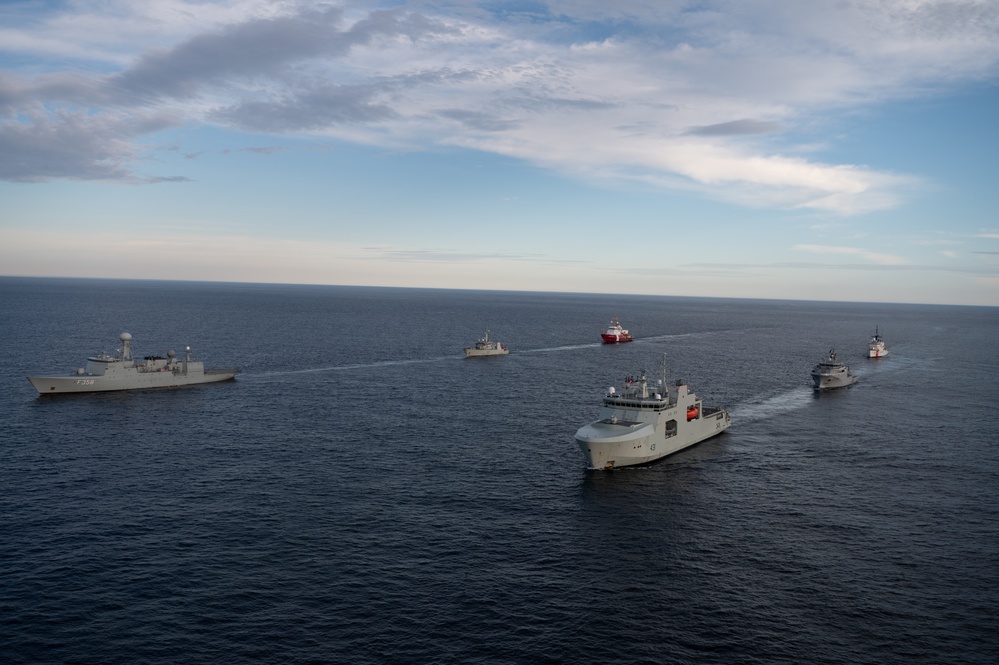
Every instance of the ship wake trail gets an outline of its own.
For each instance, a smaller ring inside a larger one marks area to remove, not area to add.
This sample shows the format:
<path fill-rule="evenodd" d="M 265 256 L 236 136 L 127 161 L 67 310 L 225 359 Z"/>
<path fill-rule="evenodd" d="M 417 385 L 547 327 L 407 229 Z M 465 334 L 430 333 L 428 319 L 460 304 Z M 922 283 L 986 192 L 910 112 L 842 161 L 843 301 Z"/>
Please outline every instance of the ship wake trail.
<path fill-rule="evenodd" d="M 432 358 L 377 361 L 373 362 L 315 367 L 283 371 L 271 371 L 245 375 L 244 379 L 264 379 L 294 375 L 358 370 L 396 366 L 434 363 L 444 361 L 455 361 L 460 359 L 453 356 L 443 356 Z"/>
<path fill-rule="evenodd" d="M 675 340 L 695 337 L 699 338 L 714 333 L 695 333 L 686 333 L 658 335 L 649 336 L 635 339 L 635 342 L 642 343 L 650 343 Z M 718 332 L 726 332 L 724 331 L 715 331 Z"/>
<path fill-rule="evenodd" d="M 746 327 L 748 328 L 737 328 L 702 331 L 695 331 L 683 333 L 644 336 L 639 338 L 635 338 L 635 342 L 640 343 L 651 343 L 692 338 L 702 339 L 709 336 L 724 336 L 732 333 L 740 335 L 753 331 L 762 330 L 761 328 Z"/>
<path fill-rule="evenodd" d="M 740 422 L 749 422 L 763 420 L 803 408 L 814 400 L 812 388 L 801 386 L 767 398 L 753 399 L 739 404 L 732 408 L 731 413 L 733 420 Z"/>
<path fill-rule="evenodd" d="M 560 346 L 556 347 L 549 347 L 523 350 L 518 352 L 520 354 L 541 353 L 576 350 L 590 348 L 598 348 L 602 346 L 602 343 L 587 343 L 585 344 Z"/>

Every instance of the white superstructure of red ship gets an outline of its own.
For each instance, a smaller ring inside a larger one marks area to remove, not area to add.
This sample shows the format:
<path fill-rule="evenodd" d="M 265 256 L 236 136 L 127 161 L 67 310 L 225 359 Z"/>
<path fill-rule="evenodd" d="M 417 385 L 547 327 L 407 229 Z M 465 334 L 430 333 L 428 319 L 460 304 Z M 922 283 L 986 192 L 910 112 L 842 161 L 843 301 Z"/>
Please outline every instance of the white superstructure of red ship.
<path fill-rule="evenodd" d="M 628 330 L 623 329 L 617 317 L 613 317 L 605 332 L 601 335 L 604 343 L 608 344 L 629 342 L 633 340 Z"/>

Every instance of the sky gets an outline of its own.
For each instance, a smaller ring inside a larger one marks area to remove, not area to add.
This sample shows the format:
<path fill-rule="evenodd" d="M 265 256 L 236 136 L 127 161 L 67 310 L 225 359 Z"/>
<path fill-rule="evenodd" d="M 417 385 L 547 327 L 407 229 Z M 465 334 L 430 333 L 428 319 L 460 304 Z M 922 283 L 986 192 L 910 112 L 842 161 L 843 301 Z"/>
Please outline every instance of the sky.
<path fill-rule="evenodd" d="M 999 2 L 992 0 L 625 0 L 322 2 L 243 0 L 6 0 L 0 4 L 0 275 L 358 285 L 999 306 Z"/>

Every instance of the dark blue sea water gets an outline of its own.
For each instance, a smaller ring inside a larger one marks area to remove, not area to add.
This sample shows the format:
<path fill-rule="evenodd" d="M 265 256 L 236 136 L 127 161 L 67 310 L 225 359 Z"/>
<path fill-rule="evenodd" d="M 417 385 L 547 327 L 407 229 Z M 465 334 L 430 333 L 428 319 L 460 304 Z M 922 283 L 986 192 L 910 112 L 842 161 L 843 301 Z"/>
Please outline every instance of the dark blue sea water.
<path fill-rule="evenodd" d="M 265 285 L 2 278 L 0 284 L 0 658 L 4 663 L 320 663 L 996 663 L 999 649 L 999 309 L 986 308 Z M 734 425 L 728 432 L 649 467 L 587 473 L 572 434 L 597 414 L 602 391 L 644 368 L 656 375 L 663 355 L 703 398 L 729 407 Z M 241 367 L 237 381 L 189 389 L 39 398 L 24 376 L 73 370 L 99 349 L 113 351 L 122 330 L 133 333 L 137 356 L 190 346 L 209 367 Z M 853 388 L 814 396 L 808 371 L 831 346 L 861 378 Z M 508 357 L 465 361 L 460 352 L 486 329 L 513 350 Z M 622 346 L 601 346 L 598 332 L 615 315 L 638 339 Z M 877 362 L 862 356 L 876 324 L 892 354 Z"/>

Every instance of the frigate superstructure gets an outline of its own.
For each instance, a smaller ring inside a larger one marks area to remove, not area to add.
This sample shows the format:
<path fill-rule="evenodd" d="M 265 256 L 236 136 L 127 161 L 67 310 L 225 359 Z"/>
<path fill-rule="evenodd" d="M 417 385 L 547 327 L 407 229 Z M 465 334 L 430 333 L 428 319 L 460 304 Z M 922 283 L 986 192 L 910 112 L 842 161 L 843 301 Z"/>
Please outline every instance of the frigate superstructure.
<path fill-rule="evenodd" d="M 688 447 L 722 432 L 732 424 L 728 411 L 719 406 L 704 406 L 701 400 L 682 379 L 667 385 L 664 360 L 664 377 L 653 384 L 645 370 L 637 377 L 628 377 L 620 393 L 613 385 L 605 393 L 598 420 L 582 427 L 575 434 L 576 441 L 585 456 L 588 468 L 609 470 L 614 468 L 649 463 Z"/>
<path fill-rule="evenodd" d="M 82 393 L 160 388 L 175 388 L 229 380 L 234 378 L 239 370 L 205 370 L 203 362 L 191 360 L 191 348 L 187 346 L 182 360 L 177 360 L 174 350 L 169 350 L 166 357 L 146 356 L 141 363 L 132 360 L 132 335 L 124 331 L 119 337 L 122 347 L 113 355 L 103 352 L 88 358 L 86 366 L 68 375 L 56 376 L 29 376 L 28 379 L 40 394 Z"/>

